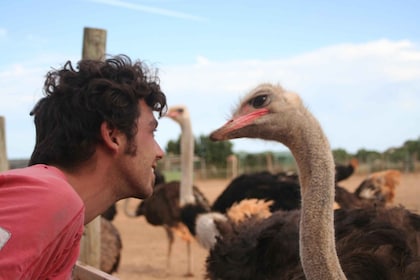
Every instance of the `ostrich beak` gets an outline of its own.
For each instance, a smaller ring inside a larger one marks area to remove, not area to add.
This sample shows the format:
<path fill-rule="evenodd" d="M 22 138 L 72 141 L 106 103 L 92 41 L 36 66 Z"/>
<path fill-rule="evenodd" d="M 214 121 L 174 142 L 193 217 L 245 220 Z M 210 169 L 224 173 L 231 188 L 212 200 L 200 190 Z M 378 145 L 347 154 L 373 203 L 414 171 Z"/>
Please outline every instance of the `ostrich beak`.
<path fill-rule="evenodd" d="M 165 117 L 173 118 L 177 116 L 177 113 L 173 111 L 169 111 L 164 115 L 162 116 Z"/>
<path fill-rule="evenodd" d="M 210 135 L 210 139 L 213 141 L 221 141 L 230 139 L 235 138 L 233 134 L 236 131 L 240 129 L 250 125 L 254 123 L 254 121 L 264 115 L 268 114 L 268 109 L 264 108 L 263 109 L 259 109 L 247 114 L 239 116 L 230 120 L 221 127 L 214 131 Z"/>

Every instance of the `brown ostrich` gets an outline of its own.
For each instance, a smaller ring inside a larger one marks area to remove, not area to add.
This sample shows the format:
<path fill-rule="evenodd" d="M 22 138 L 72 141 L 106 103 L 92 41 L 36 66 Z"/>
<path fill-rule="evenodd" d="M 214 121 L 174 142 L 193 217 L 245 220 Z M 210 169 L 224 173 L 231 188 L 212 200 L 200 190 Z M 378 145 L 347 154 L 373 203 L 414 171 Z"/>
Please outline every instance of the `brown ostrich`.
<path fill-rule="evenodd" d="M 142 201 L 137 208 L 135 214 L 130 213 L 126 210 L 126 215 L 133 217 L 144 216 L 147 222 L 151 225 L 164 227 L 168 239 L 167 262 L 167 267 L 170 268 L 170 260 L 172 253 L 172 246 L 175 240 L 175 236 L 177 235 L 187 243 L 187 271 L 184 276 L 193 276 L 191 261 L 191 255 L 190 244 L 193 239 L 193 237 L 181 219 L 180 196 L 180 181 L 171 181 L 169 182 L 160 184 L 156 186 L 152 196 Z M 193 186 L 193 195 L 196 197 L 197 201 L 201 201 L 204 208 L 209 209 L 209 203 L 201 191 L 195 186 Z"/>
<path fill-rule="evenodd" d="M 383 170 L 385 171 L 374 172 L 361 182 L 354 192 L 351 192 L 340 186 L 336 185 L 335 199 L 337 203 L 336 208 L 343 208 L 348 209 L 368 207 L 372 206 L 377 207 L 384 207 L 393 205 L 393 200 L 395 196 L 395 188 L 400 184 L 400 172 L 396 170 Z"/>
<path fill-rule="evenodd" d="M 395 189 L 400 183 L 401 172 L 397 170 L 391 169 L 387 170 L 376 172 L 369 175 L 359 186 L 355 191 L 356 196 L 362 199 L 381 201 L 384 205 L 388 206 L 394 204 Z"/>
<path fill-rule="evenodd" d="M 387 209 L 383 208 L 377 209 L 373 208 L 349 210 L 337 210 L 335 216 L 336 228 L 334 228 L 334 214 L 333 210 L 335 183 L 335 169 L 328 141 L 318 122 L 303 105 L 298 95 L 284 91 L 281 87 L 268 84 L 262 84 L 253 89 L 243 100 L 231 120 L 211 134 L 212 139 L 218 141 L 245 137 L 279 141 L 289 148 L 296 160 L 298 166 L 302 200 L 301 210 L 287 211 L 276 211 L 268 218 L 255 222 L 243 223 L 233 231 L 232 235 L 219 240 L 211 251 L 207 261 L 207 279 L 347 279 L 346 275 L 351 279 L 414 279 L 415 275 L 420 275 L 419 251 L 420 217 L 402 208 Z"/>

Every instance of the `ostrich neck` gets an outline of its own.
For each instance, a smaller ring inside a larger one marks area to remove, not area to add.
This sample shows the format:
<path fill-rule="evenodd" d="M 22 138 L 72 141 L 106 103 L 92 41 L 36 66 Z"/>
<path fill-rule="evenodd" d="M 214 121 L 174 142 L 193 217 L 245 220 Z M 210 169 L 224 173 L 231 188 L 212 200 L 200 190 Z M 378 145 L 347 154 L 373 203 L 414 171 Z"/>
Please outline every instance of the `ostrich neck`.
<path fill-rule="evenodd" d="M 323 132 L 318 122 L 308 113 L 296 117 L 303 117 L 299 125 L 293 125 L 293 132 L 288 135 L 295 135 L 292 140 L 285 143 L 290 149 L 296 161 L 298 167 L 301 186 L 302 199 L 302 203 L 300 227 L 300 253 L 302 266 L 307 279 L 317 279 L 330 280 L 346 279 L 339 263 L 335 247 L 333 208 L 334 196 L 334 162 L 328 141 Z"/>
<path fill-rule="evenodd" d="M 194 146 L 194 140 L 190 121 L 188 120 L 181 124 L 181 139 L 180 143 L 181 165 L 181 170 L 180 193 L 180 205 L 183 206 L 188 203 L 194 203 L 193 188 L 193 168 Z"/>

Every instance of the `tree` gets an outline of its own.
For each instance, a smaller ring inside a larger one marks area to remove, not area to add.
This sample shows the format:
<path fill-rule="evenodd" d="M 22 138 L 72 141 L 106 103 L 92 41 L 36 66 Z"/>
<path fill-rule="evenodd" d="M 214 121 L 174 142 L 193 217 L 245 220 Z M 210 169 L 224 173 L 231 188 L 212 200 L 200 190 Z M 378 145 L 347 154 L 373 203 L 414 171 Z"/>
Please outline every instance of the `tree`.
<path fill-rule="evenodd" d="M 409 140 L 405 142 L 403 146 L 406 150 L 410 156 L 414 156 L 416 160 L 419 160 L 420 158 L 420 138 L 417 140 Z"/>
<path fill-rule="evenodd" d="M 169 140 L 165 149 L 166 153 L 168 154 L 172 154 L 179 155 L 180 153 L 180 135 L 177 140 Z"/>
<path fill-rule="evenodd" d="M 369 163 L 377 159 L 381 159 L 381 155 L 379 152 L 375 151 L 369 151 L 365 149 L 361 149 L 357 151 L 356 155 L 355 155 L 358 160 L 365 163 Z"/>
<path fill-rule="evenodd" d="M 348 154 L 346 150 L 342 149 L 338 148 L 340 149 L 335 149 L 332 151 L 335 162 L 340 163 L 344 163 L 348 161 L 352 156 L 349 154 Z"/>
<path fill-rule="evenodd" d="M 229 141 L 223 141 L 217 142 L 211 141 L 209 137 L 202 135 L 196 140 L 196 148 L 195 153 L 200 157 L 205 159 L 206 163 L 213 165 L 217 167 L 225 168 L 227 164 L 226 161 L 227 157 L 233 153 L 232 149 L 234 145 Z"/>
<path fill-rule="evenodd" d="M 202 135 L 194 139 L 195 144 L 194 147 L 194 154 L 199 157 L 205 159 L 206 163 L 219 167 L 226 168 L 226 159 L 229 155 L 233 153 L 232 149 L 234 145 L 229 141 L 214 142 L 210 140 L 207 136 Z M 169 140 L 165 149 L 166 153 L 171 153 L 176 155 L 180 155 L 180 135 L 177 140 Z"/>

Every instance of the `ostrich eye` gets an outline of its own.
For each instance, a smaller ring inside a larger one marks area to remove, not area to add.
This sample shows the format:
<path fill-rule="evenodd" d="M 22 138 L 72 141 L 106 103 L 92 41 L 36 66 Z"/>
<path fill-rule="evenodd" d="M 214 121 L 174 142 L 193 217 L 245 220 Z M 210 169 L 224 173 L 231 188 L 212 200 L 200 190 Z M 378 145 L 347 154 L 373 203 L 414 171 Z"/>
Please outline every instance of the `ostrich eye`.
<path fill-rule="evenodd" d="M 176 112 L 180 113 L 180 114 L 184 112 L 184 109 L 180 108 L 176 110 L 178 111 Z"/>
<path fill-rule="evenodd" d="M 249 105 L 250 105 L 255 108 L 260 108 L 265 106 L 269 104 L 270 100 L 269 96 L 267 95 L 259 95 L 249 101 Z"/>

